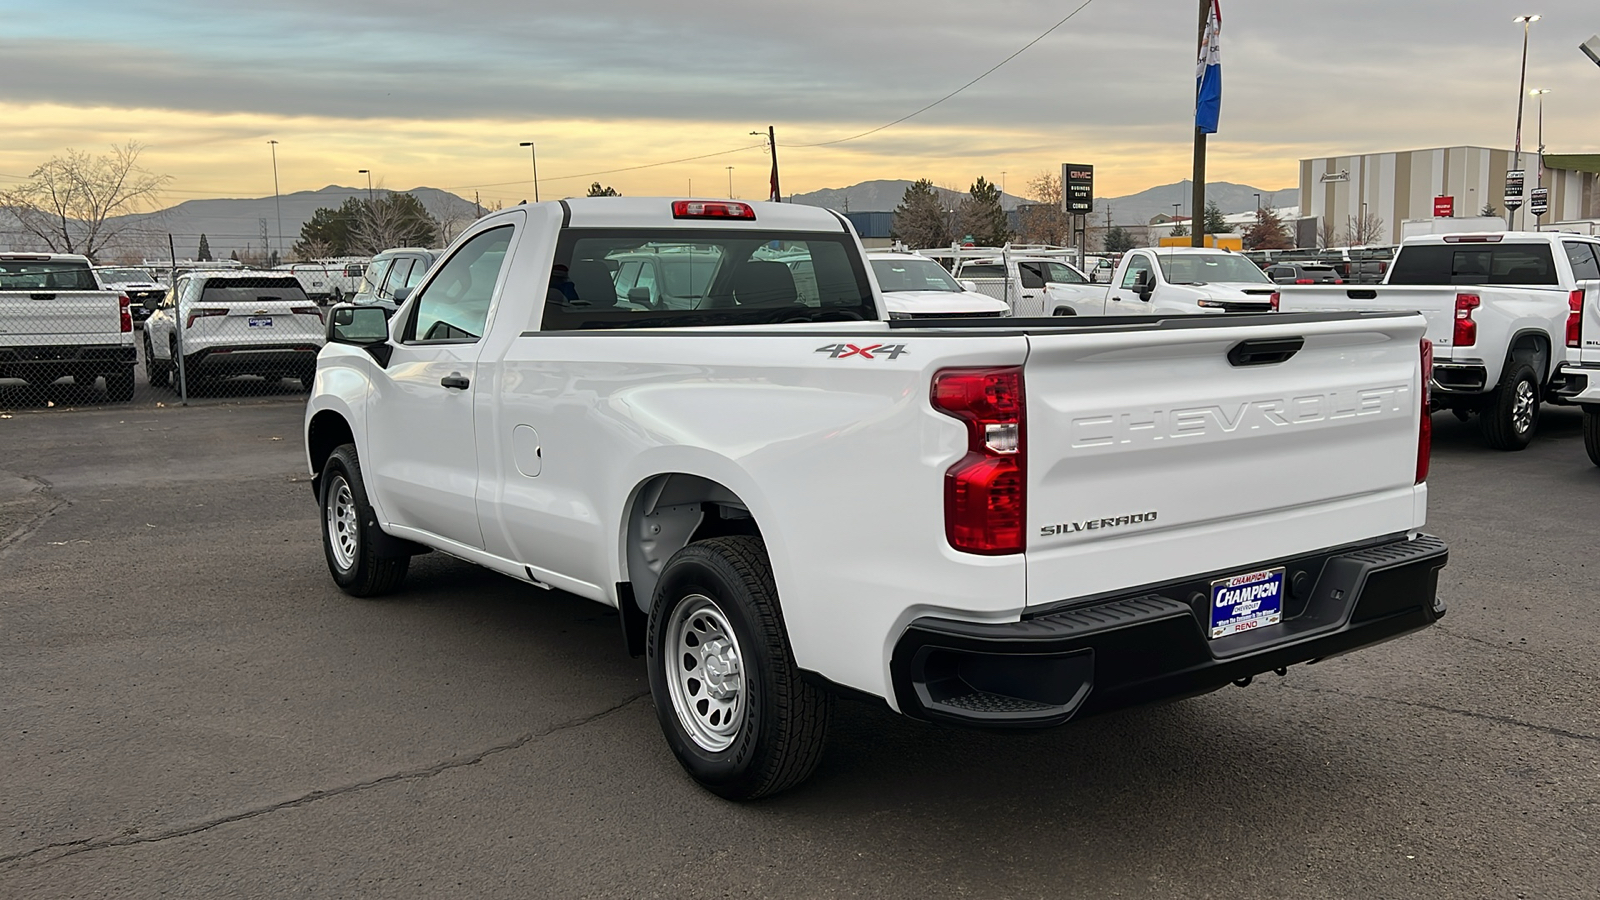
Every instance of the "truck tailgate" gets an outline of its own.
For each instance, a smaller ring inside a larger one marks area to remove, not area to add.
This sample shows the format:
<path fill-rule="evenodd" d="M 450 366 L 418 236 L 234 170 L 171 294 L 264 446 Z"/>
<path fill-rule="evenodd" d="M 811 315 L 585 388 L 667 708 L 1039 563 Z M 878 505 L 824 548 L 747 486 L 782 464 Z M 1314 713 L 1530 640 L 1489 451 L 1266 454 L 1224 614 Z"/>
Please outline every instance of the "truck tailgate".
<path fill-rule="evenodd" d="M 1471 287 L 1429 286 L 1348 285 L 1342 286 L 1286 286 L 1280 288 L 1280 312 L 1357 311 L 1420 312 L 1427 321 L 1427 338 L 1435 344 L 1436 354 L 1443 356 L 1450 350 L 1457 293 L 1473 293 L 1481 289 Z"/>
<path fill-rule="evenodd" d="M 1203 573 L 1246 574 L 1254 564 L 1420 527 L 1426 488 L 1415 485 L 1420 407 L 1422 317 L 1398 314 L 1353 317 L 1261 316 L 1187 324 L 1170 320 L 1150 329 L 1034 333 L 1025 367 L 1027 486 L 1027 589 L 1029 605 L 1047 604 Z M 1246 359 L 1245 352 L 1291 348 L 1302 342 L 1286 360 Z"/>
<path fill-rule="evenodd" d="M 19 336 L 37 337 L 94 334 L 116 338 L 121 331 L 119 297 L 116 292 L 96 291 L 0 291 L 0 341 Z"/>

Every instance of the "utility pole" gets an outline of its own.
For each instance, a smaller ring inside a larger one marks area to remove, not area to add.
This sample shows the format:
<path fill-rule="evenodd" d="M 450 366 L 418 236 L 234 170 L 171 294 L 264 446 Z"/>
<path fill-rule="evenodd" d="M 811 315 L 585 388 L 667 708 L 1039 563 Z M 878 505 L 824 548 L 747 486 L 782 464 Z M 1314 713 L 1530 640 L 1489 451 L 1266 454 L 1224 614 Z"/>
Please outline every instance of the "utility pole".
<path fill-rule="evenodd" d="M 778 164 L 775 139 L 775 127 L 770 125 L 765 135 L 771 158 L 771 170 L 769 195 L 768 200 L 774 202 L 781 202 L 781 195 Z M 751 136 L 762 136 L 760 131 L 751 131 Z M 730 199 L 732 195 L 731 182 L 730 182 Z"/>
<path fill-rule="evenodd" d="M 274 139 L 267 142 L 271 145 L 274 182 L 274 196 L 277 219 L 277 236 L 280 255 L 283 250 L 283 235 L 278 172 L 276 162 L 276 148 L 278 141 Z"/>
<path fill-rule="evenodd" d="M 357 174 L 367 174 L 367 190 L 369 202 L 369 208 L 374 205 L 371 173 L 369 169 L 360 169 Z"/>
<path fill-rule="evenodd" d="M 727 166 L 726 168 L 728 175 L 728 195 L 730 199 L 733 199 L 733 187 L 732 172 L 734 168 L 733 166 Z"/>

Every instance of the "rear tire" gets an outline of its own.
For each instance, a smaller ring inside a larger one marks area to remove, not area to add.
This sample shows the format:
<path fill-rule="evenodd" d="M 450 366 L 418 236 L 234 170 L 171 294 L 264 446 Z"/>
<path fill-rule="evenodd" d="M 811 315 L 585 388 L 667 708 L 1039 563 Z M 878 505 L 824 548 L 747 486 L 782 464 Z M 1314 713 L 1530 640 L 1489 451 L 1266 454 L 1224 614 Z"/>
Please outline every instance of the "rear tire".
<path fill-rule="evenodd" d="M 1594 465 L 1600 466 L 1600 407 L 1585 405 L 1583 409 L 1583 431 L 1585 448 L 1589 457 Z"/>
<path fill-rule="evenodd" d="M 303 388 L 307 391 L 311 390 L 315 380 L 316 370 L 314 367 L 301 371 L 297 377 Z"/>
<path fill-rule="evenodd" d="M 1528 446 L 1536 430 L 1539 416 L 1539 390 L 1537 377 L 1531 365 L 1521 361 L 1509 361 L 1499 383 L 1480 412 L 1480 427 L 1487 442 L 1494 449 L 1505 451 L 1520 451 Z"/>
<path fill-rule="evenodd" d="M 697 541 L 676 552 L 666 565 L 657 586 L 648 622 L 647 663 L 652 695 L 667 742 L 687 772 L 705 788 L 729 800 L 748 800 L 779 792 L 805 781 L 822 757 L 833 701 L 828 691 L 802 679 L 790 649 L 764 544 L 759 537 L 738 535 Z"/>
<path fill-rule="evenodd" d="M 124 369 L 114 372 L 105 373 L 106 386 L 108 399 L 113 402 L 129 402 L 134 398 L 135 378 L 134 365 L 130 363 Z"/>
<path fill-rule="evenodd" d="M 402 583 L 409 567 L 410 555 L 379 550 L 386 543 L 366 494 L 355 444 L 344 444 L 334 450 L 322 468 L 320 500 L 323 542 L 327 564 L 335 582 L 345 593 L 359 597 L 373 597 L 392 592 Z"/>
<path fill-rule="evenodd" d="M 148 381 L 154 387 L 165 387 L 170 384 L 172 377 L 172 372 L 168 365 L 156 359 L 153 355 L 152 342 L 147 332 L 143 339 L 143 348 L 145 356 L 145 369 Z"/>

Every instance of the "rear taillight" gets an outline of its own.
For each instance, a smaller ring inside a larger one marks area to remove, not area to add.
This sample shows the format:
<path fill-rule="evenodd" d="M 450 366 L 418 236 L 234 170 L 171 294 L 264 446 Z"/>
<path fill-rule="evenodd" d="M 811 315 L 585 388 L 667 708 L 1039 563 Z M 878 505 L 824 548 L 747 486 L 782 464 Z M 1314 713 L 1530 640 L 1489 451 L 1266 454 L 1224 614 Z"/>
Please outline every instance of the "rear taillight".
<path fill-rule="evenodd" d="M 1417 452 L 1415 484 L 1421 484 L 1426 481 L 1429 470 L 1431 454 L 1431 419 L 1430 396 L 1431 371 L 1433 363 L 1433 346 L 1431 341 L 1425 338 L 1420 341 L 1421 372 L 1420 381 L 1421 413 Z"/>
<path fill-rule="evenodd" d="M 1573 348 L 1581 347 L 1581 331 L 1583 304 L 1585 293 L 1583 289 L 1572 291 L 1569 295 L 1569 313 L 1566 325 L 1566 346 Z"/>
<path fill-rule="evenodd" d="M 1313 279 L 1305 278 L 1299 278 L 1301 279 L 1296 279 L 1294 283 L 1297 285 L 1312 285 L 1316 283 Z"/>
<path fill-rule="evenodd" d="M 1344 283 L 1343 279 L 1337 276 L 1333 276 L 1332 283 L 1338 285 Z"/>
<path fill-rule="evenodd" d="M 1280 302 L 1281 294 L 1277 291 L 1273 291 L 1269 298 L 1269 306 L 1272 311 L 1278 311 L 1280 308 Z"/>
<path fill-rule="evenodd" d="M 292 313 L 300 315 L 314 315 L 318 317 L 320 323 L 324 322 L 322 311 L 319 307 L 311 306 L 306 307 L 294 307 L 290 309 Z"/>
<path fill-rule="evenodd" d="M 228 314 L 228 309 L 221 309 L 212 308 L 208 309 L 199 309 L 191 310 L 186 319 L 185 328 L 192 328 L 197 319 L 216 316 L 224 316 Z"/>
<path fill-rule="evenodd" d="M 1473 346 L 1476 340 L 1476 324 L 1472 317 L 1472 312 L 1482 304 L 1479 295 L 1468 293 L 1457 293 L 1455 302 L 1454 325 L 1452 341 L 1454 347 Z"/>
<path fill-rule="evenodd" d="M 119 328 L 121 333 L 132 333 L 133 327 L 131 309 L 131 301 L 128 296 L 124 295 L 119 297 L 119 303 L 120 321 Z"/>
<path fill-rule="evenodd" d="M 968 453 L 947 471 L 945 478 L 945 523 L 947 539 L 954 549 L 977 554 L 1000 555 L 1024 551 L 1026 496 L 1025 408 L 1021 367 L 943 369 L 934 376 L 931 394 L 932 407 L 965 422 L 968 434 Z"/>
<path fill-rule="evenodd" d="M 733 201 L 698 201 L 682 200 L 672 202 L 672 211 L 675 219 L 699 218 L 755 220 L 755 211 L 749 204 Z"/>

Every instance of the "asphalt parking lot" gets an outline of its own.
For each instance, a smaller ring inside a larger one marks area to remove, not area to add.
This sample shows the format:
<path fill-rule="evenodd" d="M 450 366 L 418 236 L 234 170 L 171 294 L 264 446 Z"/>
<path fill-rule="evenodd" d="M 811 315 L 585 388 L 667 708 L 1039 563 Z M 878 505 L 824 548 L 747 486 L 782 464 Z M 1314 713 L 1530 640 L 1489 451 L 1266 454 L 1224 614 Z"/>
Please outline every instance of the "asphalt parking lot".
<path fill-rule="evenodd" d="M 435 554 L 419 558 L 401 596 L 361 602 L 338 593 L 324 570 L 315 505 L 300 465 L 300 403 L 16 411 L 0 425 L 0 897 L 367 897 L 698 896 L 1447 898 L 1594 897 L 1600 880 L 1600 610 L 1587 566 L 1600 516 L 1600 472 L 1585 457 L 1576 412 L 1548 409 L 1532 449 L 1509 455 L 1485 449 L 1475 426 L 1437 414 L 1429 527 L 1453 545 L 1440 585 L 1451 611 L 1439 626 L 1377 648 L 1190 700 L 1020 736 L 933 729 L 856 701 L 840 703 L 827 757 L 802 788 L 749 806 L 732 805 L 695 788 L 670 756 L 650 706 L 642 663 L 623 654 L 615 616 L 578 598 L 549 594 Z"/>

